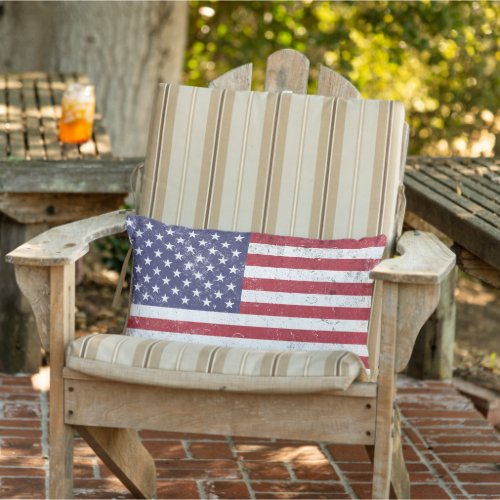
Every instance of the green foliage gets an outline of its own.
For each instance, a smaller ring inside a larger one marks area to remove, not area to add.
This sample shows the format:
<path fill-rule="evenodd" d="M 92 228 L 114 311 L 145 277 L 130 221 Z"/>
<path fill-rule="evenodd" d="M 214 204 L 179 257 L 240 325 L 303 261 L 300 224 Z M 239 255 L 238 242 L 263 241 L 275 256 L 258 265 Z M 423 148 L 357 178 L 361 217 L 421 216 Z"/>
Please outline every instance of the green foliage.
<path fill-rule="evenodd" d="M 187 84 L 203 85 L 226 71 L 248 62 L 253 62 L 255 89 L 263 86 L 266 58 L 275 51 L 284 48 L 293 48 L 306 54 L 311 62 L 311 81 L 315 82 L 319 64 L 325 64 L 351 80 L 365 98 L 388 98 L 402 100 L 407 109 L 412 135 L 410 145 L 410 154 L 448 154 L 471 155 L 492 154 L 495 135 L 500 129 L 498 109 L 500 81 L 499 62 L 500 3 L 479 0 L 472 2 L 404 2 L 396 1 L 332 2 L 312 1 L 278 2 L 220 2 L 190 1 L 190 20 L 184 79 Z"/>
<path fill-rule="evenodd" d="M 101 239 L 94 242 L 95 247 L 99 253 L 101 262 L 106 266 L 106 268 L 114 271 L 121 272 L 123 263 L 130 246 L 128 237 L 119 235 L 121 236 L 113 236 Z M 127 278 L 130 274 L 130 268 L 127 272 Z"/>

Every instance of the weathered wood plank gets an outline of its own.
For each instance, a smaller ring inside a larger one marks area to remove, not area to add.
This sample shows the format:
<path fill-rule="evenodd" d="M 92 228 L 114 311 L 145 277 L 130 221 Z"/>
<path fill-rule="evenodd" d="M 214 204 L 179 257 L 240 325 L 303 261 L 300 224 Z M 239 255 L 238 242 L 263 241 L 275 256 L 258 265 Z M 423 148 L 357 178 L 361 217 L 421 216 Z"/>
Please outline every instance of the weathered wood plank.
<path fill-rule="evenodd" d="M 294 50 L 288 49 L 284 49 L 273 53 L 267 60 L 265 84 L 265 90 L 271 92 L 290 91 L 296 93 L 303 94 L 307 93 L 307 88 L 309 73 L 309 60 L 302 54 Z"/>
<path fill-rule="evenodd" d="M 454 245 L 452 248 L 457 257 L 457 265 L 465 272 L 495 288 L 500 288 L 500 269 L 496 269 L 479 259 L 471 253 L 458 245 Z"/>
<path fill-rule="evenodd" d="M 420 285 L 400 283 L 398 292 L 399 296 L 398 307 L 396 351 L 395 369 L 397 373 L 403 371 L 407 366 L 412 354 L 416 340 L 422 327 L 436 308 L 439 301 L 440 285 Z"/>
<path fill-rule="evenodd" d="M 496 227 L 500 227 L 499 205 L 470 188 L 457 178 L 451 179 L 446 170 L 422 166 L 417 170 L 412 170 L 408 171 L 408 175 L 421 181 L 438 193 L 453 201 L 456 205 L 464 208 L 473 214 Z"/>
<path fill-rule="evenodd" d="M 225 73 L 209 83 L 209 88 L 218 88 L 236 90 L 251 90 L 252 74 L 252 63 L 248 63 Z"/>
<path fill-rule="evenodd" d="M 35 373 L 39 371 L 42 355 L 40 341 L 36 331 L 35 320 L 28 301 L 19 291 L 15 277 L 14 267 L 3 262 L 0 265 L 0 372 L 7 373 L 16 373 L 20 372 Z M 0 255 L 5 256 L 6 254 L 48 227 L 44 224 L 27 226 L 19 224 L 0 212 Z"/>
<path fill-rule="evenodd" d="M 320 65 L 318 80 L 317 93 L 318 95 L 327 96 L 335 96 L 346 99 L 356 98 L 360 98 L 360 93 L 353 84 L 339 74 L 327 67 Z"/>
<path fill-rule="evenodd" d="M 62 373 L 64 366 L 65 349 L 67 345 L 74 337 L 75 264 L 70 264 L 66 266 L 58 266 L 51 268 L 50 273 L 50 358 L 50 398 L 49 443 L 50 448 L 49 465 L 49 497 L 53 499 L 60 498 L 72 498 L 73 494 L 73 429 L 65 423 L 64 396 L 64 383 Z"/>
<path fill-rule="evenodd" d="M 323 394 L 332 395 L 330 396 L 339 395 L 349 397 L 372 398 L 376 397 L 377 391 L 377 384 L 372 382 L 354 382 L 346 389 L 333 389 L 328 391 L 324 391 Z M 63 372 L 64 379 L 95 381 L 96 377 L 66 367 Z"/>
<path fill-rule="evenodd" d="M 26 73 L 21 75 L 22 90 L 24 105 L 23 113 L 25 117 L 26 125 L 27 155 L 30 159 L 45 159 L 46 157 L 41 129 L 40 112 L 35 91 L 35 74 Z"/>
<path fill-rule="evenodd" d="M 384 282 L 383 287 L 383 311 L 382 315 L 379 366 L 375 438 L 374 462 L 372 492 L 372 498 L 388 498 L 389 494 L 393 457 L 393 441 L 391 434 L 393 427 L 393 409 L 396 386 L 395 385 L 395 371 L 397 323 L 398 295 L 399 287 L 396 283 Z"/>
<path fill-rule="evenodd" d="M 123 429 L 100 427 L 77 426 L 76 428 L 80 435 L 91 447 L 112 472 L 129 490 L 137 498 L 156 498 L 156 472 L 153 459 L 142 443 L 137 431 L 130 429 Z"/>
<path fill-rule="evenodd" d="M 403 454 L 401 433 L 400 416 L 399 408 L 396 406 L 394 409 L 394 419 L 392 451 L 391 487 L 391 492 L 393 492 L 395 497 L 399 499 L 406 499 L 410 498 L 410 481 Z"/>
<path fill-rule="evenodd" d="M 229 435 L 271 437 L 287 439 L 301 439 L 306 435 L 311 439 L 340 443 L 373 444 L 374 434 L 375 398 L 365 398 L 323 394 L 303 394 L 299 395 L 234 393 L 218 391 L 180 390 L 123 383 L 100 379 L 78 380 L 68 379 L 65 371 L 65 404 L 66 422 L 75 425 L 93 425 L 182 432 L 196 432 Z"/>
<path fill-rule="evenodd" d="M 438 164 L 434 169 L 438 172 L 449 177 L 451 179 L 455 181 L 455 186 L 458 185 L 458 189 L 462 191 L 462 194 L 477 202 L 480 205 L 491 210 L 496 213 L 500 210 L 500 194 L 478 182 L 474 177 L 466 175 L 459 174 L 456 170 L 445 167 Z"/>
<path fill-rule="evenodd" d="M 25 158 L 26 150 L 25 150 L 24 127 L 22 112 L 22 102 L 21 89 L 22 85 L 18 75 L 10 74 L 7 77 L 7 110 L 8 122 L 7 129 L 9 144 L 9 155 L 20 158 Z"/>
<path fill-rule="evenodd" d="M 53 193 L 126 193 L 130 191 L 130 176 L 136 165 L 143 162 L 143 158 L 130 158 L 126 159 L 104 160 L 95 159 L 66 161 L 62 162 L 46 161 L 0 161 L 0 192 L 17 193 L 34 193 L 38 192 Z"/>
<path fill-rule="evenodd" d="M 451 159 L 446 159 L 445 164 L 456 170 L 460 173 L 473 179 L 479 184 L 481 184 L 483 187 L 500 195 L 500 158 L 485 159 L 479 158 L 449 158 Z"/>
<path fill-rule="evenodd" d="M 457 273 L 455 268 L 448 276 L 441 285 L 441 292 L 436 310 L 421 330 L 416 340 L 413 355 L 408 366 L 408 375 L 422 379 L 426 378 L 442 380 L 451 378 L 453 371 L 453 348 L 456 326 L 456 307 L 454 293 L 456 285 Z M 413 307 L 419 307 L 418 301 Z"/>
<path fill-rule="evenodd" d="M 15 266 L 15 276 L 20 289 L 28 301 L 32 309 L 35 318 L 39 336 L 43 348 L 48 352 L 50 343 L 49 334 L 50 304 L 50 276 L 49 269 L 45 267 L 34 268 L 29 266 Z"/>
<path fill-rule="evenodd" d="M 408 209 L 446 234 L 456 242 L 473 253 L 492 266 L 498 269 L 500 268 L 500 252 L 498 252 L 498 245 L 500 241 L 500 230 L 478 218 L 449 199 L 432 190 L 421 181 L 405 174 L 405 184 Z"/>
<path fill-rule="evenodd" d="M 40 118 L 43 130 L 44 138 L 44 143 L 48 160 L 60 160 L 62 157 L 62 153 L 58 138 L 58 120 L 49 81 L 46 74 L 42 74 L 36 83 L 36 90 L 40 111 Z"/>
<path fill-rule="evenodd" d="M 125 218 L 130 211 L 121 210 L 53 228 L 25 243 L 17 248 L 6 256 L 6 260 L 15 264 L 34 266 L 48 266 L 69 264 L 77 260 L 88 252 L 88 244 L 98 238 L 118 233 L 125 230 Z"/>
<path fill-rule="evenodd" d="M 407 231 L 398 241 L 396 250 L 401 256 L 384 260 L 371 271 L 370 276 L 374 279 L 403 283 L 438 284 L 444 279 L 455 264 L 455 255 L 431 233 L 425 233 L 417 231 Z"/>
<path fill-rule="evenodd" d="M 19 223 L 32 224 L 47 223 L 51 225 L 60 224 L 112 211 L 124 203 L 125 194 L 115 193 L 6 193 L 0 194 L 0 211 Z"/>
<path fill-rule="evenodd" d="M 0 74 L 0 158 L 5 157 L 8 155 L 7 125 L 8 120 L 7 113 L 7 84 L 5 75 Z"/>

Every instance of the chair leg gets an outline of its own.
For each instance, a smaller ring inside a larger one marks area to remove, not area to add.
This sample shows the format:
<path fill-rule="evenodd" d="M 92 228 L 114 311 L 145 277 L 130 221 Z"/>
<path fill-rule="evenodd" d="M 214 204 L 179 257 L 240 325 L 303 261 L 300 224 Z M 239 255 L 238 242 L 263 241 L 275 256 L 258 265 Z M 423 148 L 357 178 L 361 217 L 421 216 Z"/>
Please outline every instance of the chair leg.
<path fill-rule="evenodd" d="M 393 455 L 393 443 L 394 413 L 393 409 L 395 393 L 395 354 L 397 323 L 398 299 L 398 287 L 397 283 L 383 282 L 383 310 L 381 324 L 382 333 L 380 346 L 376 425 L 375 434 L 375 443 L 373 467 L 372 499 L 384 499 L 389 498 Z"/>
<path fill-rule="evenodd" d="M 115 475 L 129 490 L 137 498 L 152 498 L 156 496 L 156 472 L 154 462 L 151 456 L 142 444 L 137 431 L 130 429 L 76 426 L 81 436 Z"/>
<path fill-rule="evenodd" d="M 49 467 L 49 498 L 54 499 L 67 499 L 73 497 L 73 428 L 65 423 L 64 394 L 64 384 L 62 374 L 64 363 L 64 353 L 66 345 L 74 337 L 74 264 L 62 266 L 51 267 L 50 276 L 50 391 L 49 450 L 50 454 Z"/>
<path fill-rule="evenodd" d="M 50 441 L 49 445 L 50 449 L 49 474 L 49 499 L 68 499 L 73 497 L 73 429 L 69 426 L 62 424 L 56 427 L 53 422 L 53 418 L 51 415 L 50 428 Z"/>
<path fill-rule="evenodd" d="M 410 498 L 410 484 L 409 477 L 403 455 L 399 414 L 397 406 L 394 411 L 394 423 L 390 445 L 391 451 L 390 470 L 388 457 L 382 462 L 387 464 L 386 473 L 383 475 L 384 481 L 379 480 L 379 484 L 383 484 L 386 489 L 385 482 L 390 480 L 389 498 L 404 499 Z M 375 446 L 367 444 L 366 448 L 372 462 L 375 464 Z M 377 491 L 372 491 L 372 496 L 379 499 L 376 495 Z"/>
<path fill-rule="evenodd" d="M 394 412 L 394 423 L 392 443 L 392 457 L 391 480 L 391 497 L 402 499 L 410 498 L 410 481 L 403 454 L 400 423 L 399 410 L 396 406 Z"/>

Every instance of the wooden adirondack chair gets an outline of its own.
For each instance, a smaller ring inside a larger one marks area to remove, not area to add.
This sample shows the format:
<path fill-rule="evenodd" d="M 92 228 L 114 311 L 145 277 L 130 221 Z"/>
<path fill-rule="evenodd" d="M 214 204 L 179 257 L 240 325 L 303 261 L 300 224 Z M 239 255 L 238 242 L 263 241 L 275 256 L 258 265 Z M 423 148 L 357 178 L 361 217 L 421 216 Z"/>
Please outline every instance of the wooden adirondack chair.
<path fill-rule="evenodd" d="M 134 368 L 133 375 L 117 377 L 68 368 L 74 336 L 75 261 L 86 253 L 91 240 L 124 231 L 126 212 L 120 211 L 52 229 L 9 253 L 8 260 L 15 264 L 18 283 L 33 307 L 43 344 L 50 353 L 50 498 L 70 498 L 73 490 L 72 467 L 73 434 L 76 430 L 136 497 L 155 496 L 155 464 L 138 437 L 137 429 L 317 440 L 366 445 L 374 458 L 373 498 L 386 498 L 391 492 L 401 498 L 409 496 L 409 483 L 402 452 L 398 414 L 394 406 L 396 373 L 405 368 L 419 329 L 438 303 L 439 284 L 454 265 L 454 255 L 431 235 L 415 232 L 398 234 L 404 209 L 402 183 L 407 135 L 401 107 L 386 101 L 362 101 L 353 85 L 321 66 L 317 93 L 325 98 L 300 96 L 306 92 L 309 63 L 305 57 L 287 49 L 268 58 L 265 94 L 250 92 L 251 64 L 236 69 L 213 81 L 209 90 L 164 85 L 160 88 L 152 122 L 139 212 L 189 226 L 258 231 L 327 238 L 362 237 L 382 229 L 401 256 L 384 260 L 370 274 L 376 281 L 369 335 L 369 353 L 372 370 L 368 381 L 355 381 L 346 389 L 309 388 L 294 391 L 220 390 L 209 382 L 210 374 L 194 373 L 186 387 L 171 372 L 170 387 L 148 384 L 141 368 Z M 335 131 L 330 121 L 333 107 L 339 129 Z"/>

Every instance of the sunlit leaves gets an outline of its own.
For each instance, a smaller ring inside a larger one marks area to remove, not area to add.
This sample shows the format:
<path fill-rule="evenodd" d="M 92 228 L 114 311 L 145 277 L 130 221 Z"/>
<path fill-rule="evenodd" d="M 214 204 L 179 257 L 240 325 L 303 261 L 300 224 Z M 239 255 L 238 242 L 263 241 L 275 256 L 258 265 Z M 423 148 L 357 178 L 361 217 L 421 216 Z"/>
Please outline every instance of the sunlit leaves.
<path fill-rule="evenodd" d="M 189 38 L 185 69 L 185 82 L 201 86 L 228 70 L 248 62 L 254 63 L 254 88 L 262 88 L 265 74 L 265 60 L 273 52 L 282 48 L 291 48 L 304 52 L 311 61 L 311 78 L 316 78 L 319 62 L 333 68 L 351 80 L 366 98 L 386 98 L 402 100 L 406 107 L 412 132 L 409 152 L 427 154 L 491 154 L 500 119 L 498 111 L 500 80 L 499 63 L 500 3 L 482 0 L 471 2 L 390 1 L 338 2 L 311 1 L 279 2 L 264 1 L 234 2 L 192 1 L 190 7 Z M 314 92 L 316 86 L 311 82 L 309 91 Z"/>

